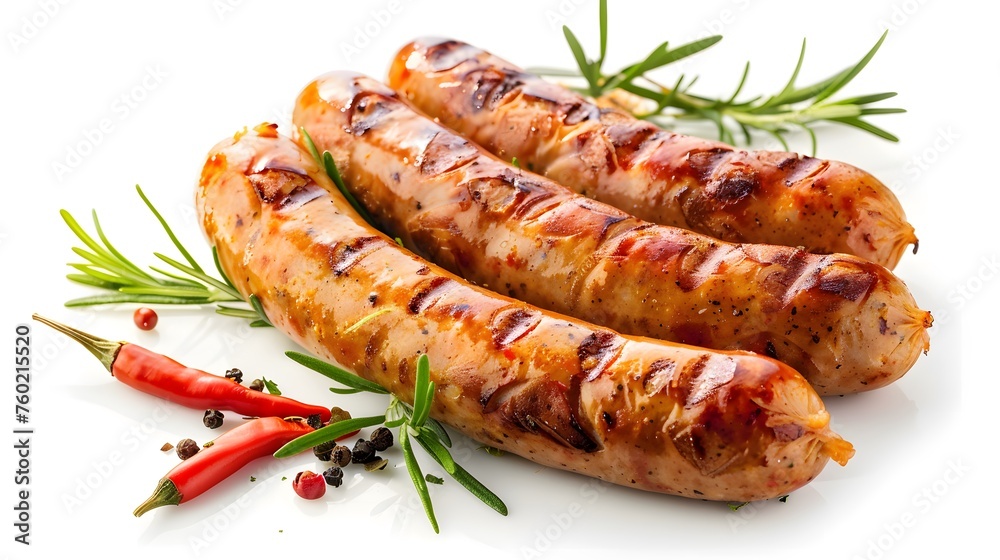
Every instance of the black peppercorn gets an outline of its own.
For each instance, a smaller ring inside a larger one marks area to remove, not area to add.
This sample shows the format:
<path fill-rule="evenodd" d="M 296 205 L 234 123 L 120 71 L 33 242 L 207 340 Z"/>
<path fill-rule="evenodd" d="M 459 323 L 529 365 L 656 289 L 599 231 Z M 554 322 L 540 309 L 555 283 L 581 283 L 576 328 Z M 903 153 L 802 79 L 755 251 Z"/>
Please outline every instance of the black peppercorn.
<path fill-rule="evenodd" d="M 359 439 L 356 443 L 352 451 L 352 463 L 361 464 L 367 463 L 375 457 L 376 450 L 369 440 Z"/>
<path fill-rule="evenodd" d="M 351 462 L 352 456 L 351 451 L 347 446 L 337 445 L 333 450 L 331 456 L 333 462 L 341 467 L 345 467 Z"/>
<path fill-rule="evenodd" d="M 393 445 L 393 437 L 391 431 L 385 427 L 380 427 L 373 431 L 369 439 L 369 440 L 377 451 L 384 451 Z"/>
<path fill-rule="evenodd" d="M 229 379 L 233 379 L 236 383 L 241 384 L 243 379 L 243 374 L 241 370 L 237 368 L 233 368 L 226 371 L 225 377 Z"/>
<path fill-rule="evenodd" d="M 252 390 L 262 392 L 265 387 L 263 380 L 259 379 L 254 379 L 249 386 L 249 389 Z"/>
<path fill-rule="evenodd" d="M 332 452 L 336 446 L 336 441 L 330 441 L 318 445 L 313 448 L 314 455 L 322 461 L 330 461 Z"/>
<path fill-rule="evenodd" d="M 323 472 L 323 476 L 327 484 L 336 488 L 342 485 L 343 479 L 343 472 L 341 468 L 337 466 L 334 466 L 327 469 Z"/>
<path fill-rule="evenodd" d="M 308 425 L 314 429 L 318 429 L 322 426 L 322 422 L 319 414 L 313 414 L 308 417 L 306 421 Z"/>
<path fill-rule="evenodd" d="M 203 422 L 205 426 L 211 429 L 215 429 L 222 426 L 224 417 L 223 413 L 217 410 L 211 409 L 205 411 L 203 419 Z"/>
<path fill-rule="evenodd" d="M 194 440 L 187 438 L 180 440 L 175 448 L 177 454 L 180 459 L 185 460 L 193 456 L 199 452 L 199 446 Z"/>

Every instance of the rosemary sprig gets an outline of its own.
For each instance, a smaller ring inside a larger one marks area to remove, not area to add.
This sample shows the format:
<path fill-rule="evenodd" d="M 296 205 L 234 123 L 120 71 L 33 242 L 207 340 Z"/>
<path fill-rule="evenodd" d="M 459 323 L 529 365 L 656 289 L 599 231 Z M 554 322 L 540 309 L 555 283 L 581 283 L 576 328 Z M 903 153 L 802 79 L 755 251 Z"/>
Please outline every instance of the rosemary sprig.
<path fill-rule="evenodd" d="M 106 290 L 108 293 L 69 300 L 64 304 L 68 307 L 75 307 L 122 303 L 143 303 L 181 305 L 215 304 L 217 313 L 249 319 L 251 326 L 271 326 L 256 295 L 251 295 L 249 301 L 245 300 L 222 270 L 214 247 L 213 260 L 221 280 L 207 274 L 178 239 L 166 221 L 137 184 L 136 189 L 141 199 L 157 220 L 186 263 L 157 252 L 153 255 L 174 270 L 168 270 L 151 266 L 148 272 L 133 263 L 112 244 L 101 227 L 96 211 L 91 212 L 97 239 L 90 235 L 67 210 L 61 210 L 60 214 L 67 225 L 86 248 L 72 247 L 73 252 L 87 262 L 68 264 L 79 273 L 68 274 L 67 278 L 74 282 Z M 224 305 L 233 302 L 248 302 L 250 309 Z"/>
<path fill-rule="evenodd" d="M 390 395 L 390 402 L 384 415 L 343 421 L 320 429 L 290 442 L 276 452 L 275 457 L 291 456 L 312 447 L 335 439 L 355 429 L 381 424 L 391 428 L 398 428 L 398 437 L 406 466 L 428 518 L 435 532 L 440 532 L 424 476 L 414 454 L 411 440 L 415 440 L 449 475 L 487 505 L 502 515 L 508 515 L 507 507 L 500 498 L 455 462 L 449 450 L 452 442 L 443 426 L 429 415 L 435 392 L 435 383 L 430 380 L 429 361 L 425 353 L 417 359 L 414 389 L 414 404 L 410 405 L 380 385 L 362 378 L 334 365 L 305 354 L 290 351 L 285 354 L 293 360 L 344 385 L 346 389 L 332 388 L 336 393 L 364 391 Z"/>
<path fill-rule="evenodd" d="M 816 151 L 817 140 L 813 124 L 821 122 L 835 123 L 853 127 L 889 141 L 899 141 L 896 136 L 866 120 L 868 116 L 906 112 L 900 108 L 873 107 L 875 103 L 894 97 L 896 93 L 888 92 L 831 100 L 865 68 L 885 40 L 886 31 L 859 62 L 823 80 L 804 86 L 797 86 L 796 82 L 804 60 L 806 43 L 804 39 L 798 60 L 790 78 L 779 92 L 769 96 L 760 95 L 738 102 L 751 67 L 748 61 L 732 94 L 724 98 L 715 98 L 691 93 L 691 89 L 697 80 L 697 76 L 688 79 L 683 74 L 670 86 L 659 83 L 647 73 L 697 53 L 715 44 L 723 38 L 719 34 L 671 49 L 668 42 L 662 43 L 641 61 L 606 75 L 602 70 L 606 52 L 607 34 L 607 1 L 600 0 L 600 54 L 597 60 L 589 60 L 572 30 L 564 26 L 563 31 L 578 68 L 577 72 L 552 69 L 534 69 L 537 73 L 549 76 L 581 76 L 586 82 L 586 88 L 573 88 L 589 96 L 616 104 L 642 118 L 669 128 L 679 121 L 706 120 L 715 123 L 721 141 L 735 145 L 737 132 L 741 134 L 746 145 L 752 142 L 751 129 L 763 131 L 775 137 L 787 151 L 789 146 L 784 135 L 795 127 L 809 134 L 813 155 Z M 610 95 L 618 88 L 633 97 L 625 106 Z"/>

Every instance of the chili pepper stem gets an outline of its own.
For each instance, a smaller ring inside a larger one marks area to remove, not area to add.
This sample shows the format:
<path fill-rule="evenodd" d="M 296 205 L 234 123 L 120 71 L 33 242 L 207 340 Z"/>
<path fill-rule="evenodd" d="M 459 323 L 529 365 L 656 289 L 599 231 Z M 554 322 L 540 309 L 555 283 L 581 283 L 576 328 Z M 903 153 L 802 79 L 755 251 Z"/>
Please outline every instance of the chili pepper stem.
<path fill-rule="evenodd" d="M 181 494 L 174 483 L 168 479 L 162 479 L 153 494 L 144 502 L 134 510 L 133 514 L 138 517 L 151 510 L 162 506 L 171 505 L 179 505 L 183 498 Z"/>
<path fill-rule="evenodd" d="M 48 319 L 37 314 L 33 314 L 32 318 L 68 336 L 82 345 L 101 361 L 108 371 L 112 373 L 112 366 L 117 356 L 118 352 L 125 343 L 112 341 L 100 338 L 66 325 Z"/>

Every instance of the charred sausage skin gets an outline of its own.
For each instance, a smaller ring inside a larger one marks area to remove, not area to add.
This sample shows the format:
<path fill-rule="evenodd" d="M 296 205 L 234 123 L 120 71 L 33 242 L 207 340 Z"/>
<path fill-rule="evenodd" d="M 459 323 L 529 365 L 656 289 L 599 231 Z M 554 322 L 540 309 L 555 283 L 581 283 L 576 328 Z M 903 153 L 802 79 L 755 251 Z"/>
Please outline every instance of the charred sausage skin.
<path fill-rule="evenodd" d="M 832 431 L 821 399 L 798 373 L 780 362 L 748 353 L 712 351 L 621 335 L 479 289 L 410 253 L 360 220 L 304 150 L 291 140 L 277 135 L 274 126 L 263 125 L 219 143 L 210 153 L 198 187 L 197 205 L 203 228 L 219 254 L 221 265 L 242 295 L 256 294 L 274 325 L 311 352 L 338 363 L 412 401 L 415 360 L 426 352 L 437 389 L 431 415 L 477 440 L 543 464 L 646 490 L 710 500 L 754 500 L 780 496 L 814 479 L 830 457 L 844 463 L 854 449 Z M 361 322 L 375 310 L 386 311 Z"/>
<path fill-rule="evenodd" d="M 466 139 L 419 114 L 378 81 L 350 72 L 334 72 L 319 78 L 300 94 L 292 120 L 309 132 L 319 149 L 331 151 L 350 190 L 377 218 L 381 227 L 441 266 L 465 278 L 515 298 L 608 327 L 616 331 L 720 349 L 741 349 L 765 354 L 790 364 L 807 378 L 821 395 L 851 393 L 882 387 L 903 375 L 927 348 L 930 314 L 919 309 L 904 284 L 882 266 L 845 254 L 817 255 L 784 246 L 731 244 L 677 228 L 645 223 L 611 206 L 577 195 L 548 179 L 514 167 L 494 157 Z"/>
<path fill-rule="evenodd" d="M 562 86 L 548 82 L 478 48 L 453 40 L 422 39 L 405 46 L 398 54 L 389 73 L 389 85 L 427 113 L 506 160 L 516 157 L 527 166 L 585 195 L 607 203 L 647 221 L 689 229 L 727 241 L 799 246 L 812 253 L 848 253 L 894 268 L 908 245 L 918 242 L 895 195 L 872 175 L 844 163 L 777 151 L 746 151 L 721 143 L 669 132 L 614 107 L 601 107 Z"/>

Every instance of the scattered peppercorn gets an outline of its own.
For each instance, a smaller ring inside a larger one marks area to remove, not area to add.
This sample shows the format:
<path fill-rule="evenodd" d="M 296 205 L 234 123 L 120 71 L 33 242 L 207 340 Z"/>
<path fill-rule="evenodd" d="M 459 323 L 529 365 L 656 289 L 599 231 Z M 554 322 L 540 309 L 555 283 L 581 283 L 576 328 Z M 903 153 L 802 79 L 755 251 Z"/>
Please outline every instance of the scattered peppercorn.
<path fill-rule="evenodd" d="M 375 449 L 371 442 L 360 438 L 356 443 L 352 451 L 352 463 L 361 464 L 367 463 L 375 457 L 376 450 Z"/>
<path fill-rule="evenodd" d="M 322 425 L 321 418 L 319 414 L 313 414 L 308 417 L 306 421 L 308 425 L 314 429 L 319 429 Z"/>
<path fill-rule="evenodd" d="M 371 435 L 369 439 L 370 441 L 377 451 L 384 451 L 393 445 L 393 437 L 391 431 L 387 428 L 383 426 L 376 429 Z"/>
<path fill-rule="evenodd" d="M 233 379 L 237 384 L 242 384 L 243 376 L 243 372 L 237 368 L 233 368 L 226 371 L 225 377 L 229 379 Z"/>
<path fill-rule="evenodd" d="M 320 444 L 314 447 L 313 450 L 314 455 L 321 461 L 330 461 L 332 452 L 336 446 L 336 440 L 332 440 Z"/>
<path fill-rule="evenodd" d="M 326 483 L 324 477 L 308 470 L 303 472 L 299 472 L 293 480 L 293 488 L 300 497 L 311 500 L 320 498 L 325 494 L 326 488 Z"/>
<path fill-rule="evenodd" d="M 254 379 L 249 386 L 249 389 L 256 391 L 262 392 L 265 387 L 264 382 L 260 379 Z"/>
<path fill-rule="evenodd" d="M 168 442 L 163 444 L 160 449 L 163 452 L 167 452 L 173 449 L 174 445 Z"/>
<path fill-rule="evenodd" d="M 344 410 L 339 407 L 331 407 L 331 417 L 328 423 L 331 424 L 352 418 L 350 413 Z"/>
<path fill-rule="evenodd" d="M 211 409 L 205 411 L 203 419 L 203 422 L 205 426 L 211 429 L 215 429 L 222 426 L 224 417 L 223 413 L 217 410 Z"/>
<path fill-rule="evenodd" d="M 175 449 L 177 454 L 180 459 L 185 460 L 197 454 L 200 450 L 198 444 L 193 440 L 189 438 L 185 438 L 178 442 Z"/>
<path fill-rule="evenodd" d="M 334 466 L 327 469 L 323 472 L 323 476 L 327 484 L 336 488 L 341 486 L 343 481 L 343 472 L 341 468 L 337 466 Z"/>
<path fill-rule="evenodd" d="M 384 470 L 388 463 L 387 460 L 377 456 L 375 456 L 369 461 L 364 464 L 364 467 L 367 472 L 372 472 L 378 470 Z"/>
<path fill-rule="evenodd" d="M 351 451 L 348 447 L 341 445 L 337 445 L 332 452 L 331 458 L 333 462 L 341 467 L 345 467 L 351 463 L 352 456 Z"/>
<path fill-rule="evenodd" d="M 148 331 L 154 329 L 158 321 L 158 317 L 155 311 L 149 308 L 141 307 L 134 312 L 133 317 L 134 324 L 140 329 Z"/>

